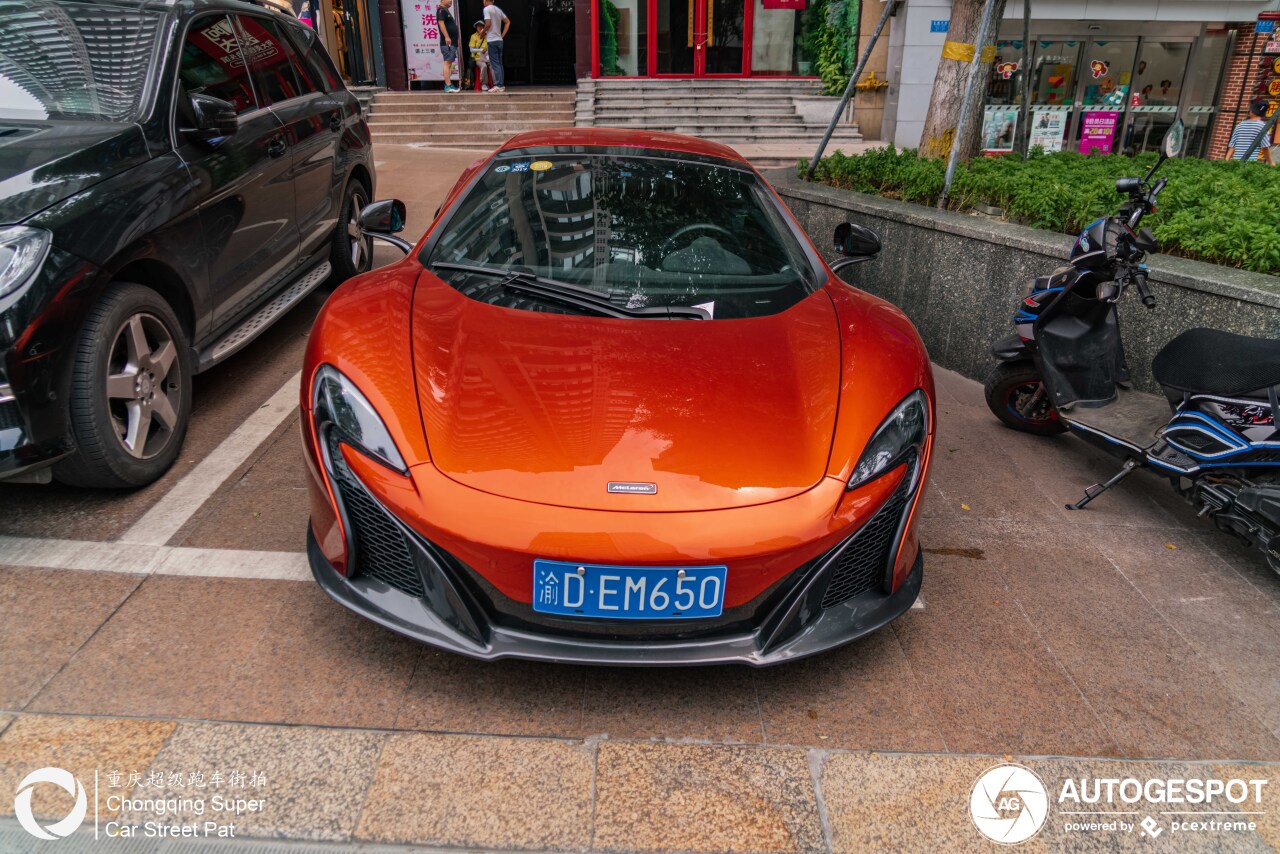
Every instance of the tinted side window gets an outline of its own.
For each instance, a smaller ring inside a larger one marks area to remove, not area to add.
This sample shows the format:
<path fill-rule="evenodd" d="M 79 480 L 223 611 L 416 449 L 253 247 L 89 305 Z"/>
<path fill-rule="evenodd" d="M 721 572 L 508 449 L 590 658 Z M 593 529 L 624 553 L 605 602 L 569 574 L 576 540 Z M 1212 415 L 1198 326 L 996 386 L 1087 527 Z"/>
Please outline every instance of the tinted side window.
<path fill-rule="evenodd" d="M 293 44 L 299 47 L 301 55 L 301 64 L 304 70 L 316 84 L 317 89 L 325 91 L 334 91 L 342 88 L 342 82 L 331 60 L 321 45 L 315 31 L 309 28 L 290 27 L 290 35 L 294 36 Z"/>
<path fill-rule="evenodd" d="M 299 74 L 300 69 L 294 52 L 289 42 L 281 31 L 279 22 L 253 16 L 237 16 L 241 26 L 241 36 L 244 53 L 258 93 L 265 93 L 266 104 L 273 104 L 316 91 L 316 87 L 308 76 Z"/>
<path fill-rule="evenodd" d="M 257 107 L 237 35 L 228 16 L 223 15 L 197 20 L 190 29 L 183 45 L 179 69 L 179 75 L 187 94 L 205 94 L 222 99 L 234 105 L 237 113 L 244 113 Z"/>

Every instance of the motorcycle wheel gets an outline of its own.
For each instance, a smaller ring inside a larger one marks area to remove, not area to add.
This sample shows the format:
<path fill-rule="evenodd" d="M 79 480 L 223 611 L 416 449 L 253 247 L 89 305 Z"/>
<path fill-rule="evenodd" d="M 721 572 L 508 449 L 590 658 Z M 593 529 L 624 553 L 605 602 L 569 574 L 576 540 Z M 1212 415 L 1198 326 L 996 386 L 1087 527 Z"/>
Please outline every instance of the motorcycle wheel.
<path fill-rule="evenodd" d="M 1052 435 L 1065 432 L 1067 428 L 1060 421 L 1056 410 L 1045 394 L 1032 412 L 1027 415 L 1022 414 L 1022 409 L 1033 395 L 1044 386 L 1034 364 L 1024 361 L 1008 363 L 999 363 L 991 371 L 984 384 L 986 402 L 993 414 L 1006 425 L 1016 430 L 1037 435 Z"/>

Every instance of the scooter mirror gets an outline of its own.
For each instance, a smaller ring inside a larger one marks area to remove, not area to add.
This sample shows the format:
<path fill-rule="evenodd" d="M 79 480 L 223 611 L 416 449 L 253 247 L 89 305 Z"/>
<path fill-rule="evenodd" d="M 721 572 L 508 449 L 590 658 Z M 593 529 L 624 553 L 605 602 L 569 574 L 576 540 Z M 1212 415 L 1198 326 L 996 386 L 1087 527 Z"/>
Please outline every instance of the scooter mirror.
<path fill-rule="evenodd" d="M 1177 118 L 1167 131 L 1162 142 L 1162 152 L 1165 158 L 1174 158 L 1179 157 L 1183 149 L 1185 134 L 1185 126 L 1182 118 Z"/>

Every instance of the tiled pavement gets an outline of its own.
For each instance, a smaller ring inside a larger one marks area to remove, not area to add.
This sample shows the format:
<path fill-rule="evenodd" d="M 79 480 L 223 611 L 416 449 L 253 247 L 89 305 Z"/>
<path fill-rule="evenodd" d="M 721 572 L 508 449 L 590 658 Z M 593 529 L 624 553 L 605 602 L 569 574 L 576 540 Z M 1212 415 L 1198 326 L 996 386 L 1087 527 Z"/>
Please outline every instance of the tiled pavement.
<path fill-rule="evenodd" d="M 98 781 L 99 819 L 111 818 L 109 773 L 261 771 L 265 809 L 237 821 L 239 836 L 342 844 L 543 850 L 973 850 L 981 841 L 968 819 L 967 796 L 978 773 L 1009 755 L 1041 773 L 1051 790 L 1068 776 L 1271 776 L 1280 760 L 1279 579 L 1250 553 L 1201 522 L 1156 478 L 1138 474 L 1079 514 L 1062 505 L 1114 471 L 1114 463 L 1070 438 L 1038 439 L 1005 431 L 985 410 L 977 384 L 939 370 L 939 438 L 924 516 L 925 606 L 861 642 L 815 659 L 773 669 L 637 670 L 475 662 L 427 649 L 349 615 L 307 581 L 155 576 L 0 565 L 0 816 L 12 812 L 7 794 L 28 771 L 51 764 Z M 0 533 L 108 541 L 117 537 L 295 370 L 315 304 L 201 382 L 191 440 L 176 473 L 156 487 L 122 497 L 0 486 Z M 168 546 L 298 552 L 307 518 L 295 419 L 287 418 L 169 541 Z M 383 173 L 383 189 L 407 196 L 418 229 L 463 162 L 416 180 L 428 167 L 397 154 Z M 1164 847 L 1246 850 L 1280 845 L 1280 806 L 1269 793 L 1257 833 L 1228 839 L 1165 835 Z M 1053 818 L 1028 849 L 1109 848 L 1137 838 L 1067 837 Z M 0 854 L 25 836 L 0 817 Z M 52 814 L 66 809 L 42 789 L 36 804 Z M 88 843 L 82 833 L 56 850 Z"/>
<path fill-rule="evenodd" d="M 420 646 L 347 614 L 310 583 L 245 579 L 152 577 L 12 567 L 0 571 L 0 726 L 0 793 L 34 768 L 57 764 L 88 780 L 95 772 L 257 770 L 267 775 L 265 812 L 244 817 L 237 832 L 252 837 L 490 849 L 709 851 L 969 849 L 979 840 L 967 817 L 967 795 L 978 773 L 1006 756 L 1018 757 L 1048 782 L 1115 769 L 1141 777 L 1163 773 L 1207 774 L 1216 765 L 1248 763 L 1245 775 L 1269 778 L 1280 757 L 1276 615 L 1280 583 L 1267 568 L 1165 496 L 1155 478 L 1137 478 L 1077 516 L 1055 510 L 1111 464 L 1076 441 L 1026 438 L 1001 428 L 985 412 L 977 385 L 941 370 L 938 454 L 925 510 L 925 609 L 911 611 L 886 630 L 830 654 L 785 667 L 640 670 L 475 662 Z M 287 487 L 298 453 L 282 438 L 239 480 L 286 487 L 272 494 L 280 516 L 301 530 L 306 504 Z M 1267 812 L 1256 835 L 1231 838 L 1231 848 L 1280 844 L 1280 812 Z M 1035 844 L 1052 849 L 1080 847 L 1051 822 Z"/>

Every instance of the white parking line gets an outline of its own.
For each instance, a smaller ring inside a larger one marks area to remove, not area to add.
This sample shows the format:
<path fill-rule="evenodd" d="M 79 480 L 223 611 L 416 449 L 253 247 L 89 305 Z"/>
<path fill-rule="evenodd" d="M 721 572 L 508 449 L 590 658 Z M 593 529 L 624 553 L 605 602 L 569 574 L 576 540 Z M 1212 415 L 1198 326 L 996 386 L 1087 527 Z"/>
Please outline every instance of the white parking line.
<path fill-rule="evenodd" d="M 168 542 L 203 504 L 297 407 L 301 376 L 300 372 L 290 378 L 276 393 L 223 441 L 120 537 L 119 543 L 140 545 L 161 546 Z"/>
<path fill-rule="evenodd" d="M 120 572 L 130 574 L 289 580 L 309 580 L 311 575 L 306 555 L 300 552 L 285 552 L 211 549 L 149 545 L 141 549 L 137 543 L 109 543 L 0 536 L 0 563 L 33 568 Z"/>

